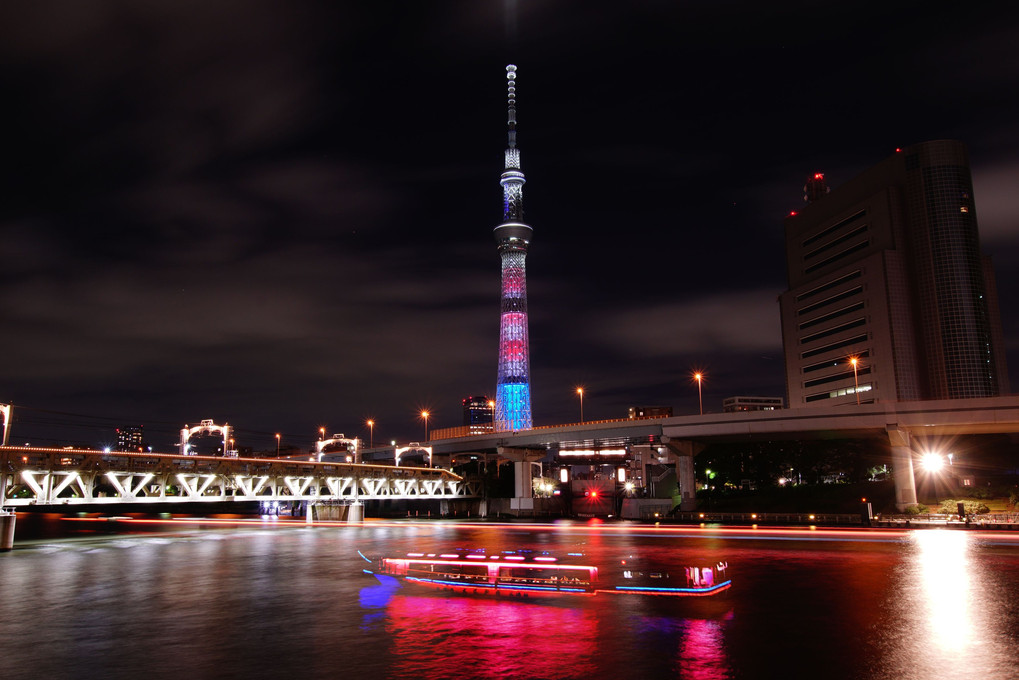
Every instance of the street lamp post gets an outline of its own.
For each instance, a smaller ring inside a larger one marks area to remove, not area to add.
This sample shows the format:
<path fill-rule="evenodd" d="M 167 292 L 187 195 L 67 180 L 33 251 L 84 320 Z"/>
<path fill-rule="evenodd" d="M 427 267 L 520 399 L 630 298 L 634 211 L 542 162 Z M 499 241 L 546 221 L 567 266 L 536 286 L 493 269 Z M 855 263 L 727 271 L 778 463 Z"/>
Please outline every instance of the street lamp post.
<path fill-rule="evenodd" d="M 426 410 L 421 411 L 421 417 L 424 422 L 424 426 L 425 436 L 424 441 L 427 442 L 428 440 L 428 420 L 430 413 Z"/>
<path fill-rule="evenodd" d="M 277 459 L 280 455 L 280 452 L 281 434 L 277 433 L 275 437 L 277 441 Z"/>
<path fill-rule="evenodd" d="M 324 440 L 325 427 L 320 427 L 320 440 Z"/>
<path fill-rule="evenodd" d="M 369 428 L 370 432 L 370 448 L 373 448 L 373 436 L 374 420 L 370 419 L 366 423 Z"/>
<path fill-rule="evenodd" d="M 860 401 L 858 381 L 858 372 L 857 368 L 859 363 L 859 357 L 854 356 L 849 359 L 849 361 L 853 368 L 854 378 L 854 390 L 856 397 L 856 401 L 857 405 L 860 405 Z"/>
<path fill-rule="evenodd" d="M 697 372 L 693 376 L 698 386 L 699 410 L 700 415 L 703 415 L 702 387 L 703 373 Z"/>
<path fill-rule="evenodd" d="M 579 396 L 580 400 L 580 421 L 582 425 L 584 423 L 583 402 L 584 392 L 584 388 L 579 386 L 576 390 Z"/>

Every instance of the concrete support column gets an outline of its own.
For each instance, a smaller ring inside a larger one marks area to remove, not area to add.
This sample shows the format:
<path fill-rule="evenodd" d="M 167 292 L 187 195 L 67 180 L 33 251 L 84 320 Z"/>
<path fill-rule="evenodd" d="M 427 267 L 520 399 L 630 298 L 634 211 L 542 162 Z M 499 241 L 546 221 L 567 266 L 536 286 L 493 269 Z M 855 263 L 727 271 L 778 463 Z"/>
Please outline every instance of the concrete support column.
<path fill-rule="evenodd" d="M 544 449 L 533 449 L 498 447 L 498 455 L 513 462 L 514 470 L 514 496 L 511 500 L 511 510 L 524 511 L 533 511 L 534 505 L 532 482 L 532 464 L 544 457 L 546 453 Z"/>
<path fill-rule="evenodd" d="M 16 519 L 16 514 L 13 512 L 8 513 L 0 509 L 0 552 L 9 551 L 13 549 Z"/>
<path fill-rule="evenodd" d="M 704 449 L 706 445 L 690 440 L 679 440 L 663 435 L 660 440 L 669 453 L 675 460 L 677 481 L 679 485 L 680 499 L 679 509 L 683 511 L 692 511 L 696 509 L 696 484 L 693 460 L 695 455 Z"/>
<path fill-rule="evenodd" d="M 361 523 L 363 520 L 364 505 L 356 501 L 348 506 L 347 522 L 352 524 L 357 523 Z"/>
<path fill-rule="evenodd" d="M 909 432 L 893 425 L 886 428 L 891 449 L 893 478 L 895 487 L 896 507 L 900 511 L 917 504 L 912 451 Z"/>
<path fill-rule="evenodd" d="M 514 501 L 516 501 L 516 509 L 525 510 L 533 510 L 532 482 L 531 465 L 529 461 L 513 461 L 514 471 Z"/>

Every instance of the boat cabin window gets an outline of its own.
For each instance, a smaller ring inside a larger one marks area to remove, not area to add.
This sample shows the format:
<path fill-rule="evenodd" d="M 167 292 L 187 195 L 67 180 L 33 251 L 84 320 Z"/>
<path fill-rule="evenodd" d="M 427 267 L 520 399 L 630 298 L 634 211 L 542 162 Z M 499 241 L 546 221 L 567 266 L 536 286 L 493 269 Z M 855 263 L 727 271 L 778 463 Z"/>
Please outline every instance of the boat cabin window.
<path fill-rule="evenodd" d="M 622 573 L 623 578 L 628 579 L 666 579 L 669 577 L 668 573 L 660 572 L 647 572 L 628 570 L 624 570 Z"/>
<path fill-rule="evenodd" d="M 537 567 L 505 566 L 499 569 L 499 580 L 510 582 L 547 583 L 589 583 L 591 578 L 589 570 L 583 569 L 557 569 Z"/>
<path fill-rule="evenodd" d="M 422 563 L 420 564 L 411 564 L 408 573 L 421 572 L 444 575 L 454 578 L 483 578 L 487 579 L 487 566 L 478 564 L 446 564 Z"/>

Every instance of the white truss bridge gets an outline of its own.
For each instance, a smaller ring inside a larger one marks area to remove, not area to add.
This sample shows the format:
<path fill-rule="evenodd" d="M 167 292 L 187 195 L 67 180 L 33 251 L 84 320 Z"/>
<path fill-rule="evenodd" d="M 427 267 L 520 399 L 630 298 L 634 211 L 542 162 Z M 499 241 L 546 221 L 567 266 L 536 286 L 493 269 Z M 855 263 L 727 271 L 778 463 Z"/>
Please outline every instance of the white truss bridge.
<path fill-rule="evenodd" d="M 43 505 L 93 505 L 127 503 L 147 504 L 267 501 L 353 502 L 389 499 L 454 499 L 479 497 L 481 488 L 444 469 L 254 458 L 231 458 L 170 454 L 132 453 L 23 447 L 0 447 L 0 507 Z"/>

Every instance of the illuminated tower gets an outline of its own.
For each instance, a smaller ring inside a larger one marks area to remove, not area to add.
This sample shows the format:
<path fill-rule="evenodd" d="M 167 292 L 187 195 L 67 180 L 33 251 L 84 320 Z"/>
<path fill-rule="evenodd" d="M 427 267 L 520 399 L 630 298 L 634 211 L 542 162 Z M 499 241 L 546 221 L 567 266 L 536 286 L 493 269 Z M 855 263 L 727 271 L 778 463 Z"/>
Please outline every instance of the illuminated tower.
<path fill-rule="evenodd" d="M 520 169 L 520 154 L 516 146 L 516 66 L 509 64 L 506 68 L 508 91 L 508 147 L 505 152 L 505 169 L 499 181 L 503 188 L 504 200 L 503 222 L 494 229 L 502 264 L 502 284 L 499 358 L 495 413 L 495 430 L 500 431 L 532 429 L 530 388 L 525 258 L 532 232 L 531 227 L 523 223 L 523 186 L 526 180 Z"/>

